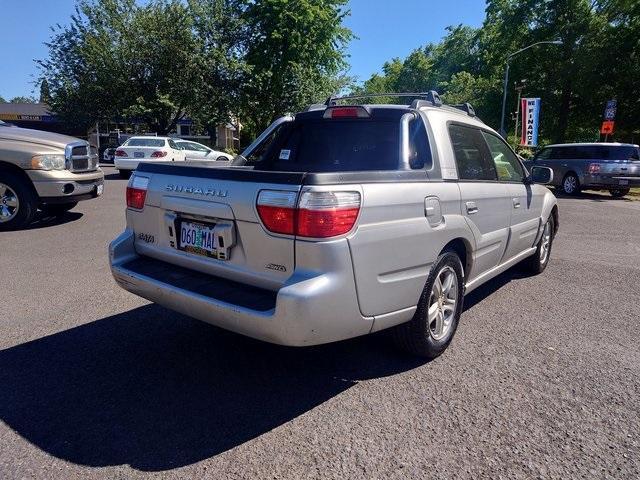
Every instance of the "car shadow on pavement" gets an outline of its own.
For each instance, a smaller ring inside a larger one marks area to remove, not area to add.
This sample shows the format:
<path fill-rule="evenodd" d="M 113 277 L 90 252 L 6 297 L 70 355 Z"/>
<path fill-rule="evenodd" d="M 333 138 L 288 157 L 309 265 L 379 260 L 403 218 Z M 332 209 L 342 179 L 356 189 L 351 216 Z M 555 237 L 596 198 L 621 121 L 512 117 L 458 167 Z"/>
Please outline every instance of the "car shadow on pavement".
<path fill-rule="evenodd" d="M 126 181 L 127 179 L 122 178 L 119 173 L 111 173 L 109 174 L 105 174 L 104 177 L 105 180 L 121 180 Z"/>
<path fill-rule="evenodd" d="M 227 332 L 151 304 L 0 351 L 0 419 L 24 438 L 49 454 L 73 463 L 96 467 L 127 464 L 140 471 L 162 471 L 198 462 L 242 444 L 291 420 L 343 392 L 362 380 L 391 375 L 424 365 L 424 360 L 407 357 L 395 350 L 383 335 L 374 335 L 328 345 L 298 349 L 270 345 Z"/>
<path fill-rule="evenodd" d="M 32 230 L 53 227 L 51 226 L 61 225 L 79 220 L 84 215 L 80 212 L 72 211 L 66 212 L 61 215 L 47 215 L 40 211 L 38 211 L 33 221 L 22 230 Z"/>

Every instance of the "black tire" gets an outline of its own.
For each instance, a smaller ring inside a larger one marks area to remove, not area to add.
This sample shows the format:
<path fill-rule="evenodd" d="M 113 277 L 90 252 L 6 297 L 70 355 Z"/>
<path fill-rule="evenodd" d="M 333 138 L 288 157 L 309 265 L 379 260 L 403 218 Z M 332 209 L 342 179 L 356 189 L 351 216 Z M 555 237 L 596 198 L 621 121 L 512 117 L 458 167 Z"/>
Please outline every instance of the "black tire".
<path fill-rule="evenodd" d="M 118 171 L 120 178 L 125 179 L 126 179 L 130 178 L 131 174 L 131 171 L 129 170 L 120 170 Z"/>
<path fill-rule="evenodd" d="M 41 208 L 42 212 L 46 215 L 57 216 L 61 216 L 68 211 L 72 209 L 76 206 L 78 202 L 69 202 L 71 203 L 58 204 L 42 205 Z"/>
<path fill-rule="evenodd" d="M 216 158 L 216 161 L 231 161 L 225 156 L 223 156 L 221 155 Z"/>
<path fill-rule="evenodd" d="M 27 226 L 33 219 L 36 213 L 38 204 L 38 198 L 31 184 L 20 176 L 12 172 L 0 172 L 0 183 L 7 187 L 14 193 L 11 193 L 1 185 L 3 191 L 0 194 L 0 208 L 5 208 L 4 212 L 11 212 L 6 216 L 11 218 L 4 221 L 0 220 L 0 231 L 16 230 Z M 9 210 L 9 203 L 14 203 L 11 199 L 14 195 L 17 199 L 17 206 L 13 207 Z"/>
<path fill-rule="evenodd" d="M 562 181 L 561 188 L 564 194 L 572 196 L 580 193 L 581 188 L 579 180 L 577 176 L 573 173 L 569 173 L 565 175 Z"/>
<path fill-rule="evenodd" d="M 438 258 L 432 267 L 419 301 L 417 309 L 412 320 L 408 322 L 395 327 L 392 333 L 396 345 L 410 354 L 426 358 L 433 359 L 441 355 L 451 342 L 456 331 L 463 306 L 463 296 L 464 281 L 462 263 L 457 253 L 450 251 L 445 251 Z M 438 311 L 443 306 L 439 300 L 435 305 L 431 301 L 434 297 L 433 289 L 437 278 L 442 278 L 443 273 L 455 272 L 456 302 L 454 308 L 450 310 L 451 314 L 447 330 L 440 338 L 436 338 L 433 326 L 436 320 L 428 321 L 429 306 L 436 306 Z"/>
<path fill-rule="evenodd" d="M 615 198 L 622 198 L 630 193 L 630 188 L 622 188 L 620 189 L 610 189 L 609 191 L 612 197 Z"/>
<path fill-rule="evenodd" d="M 553 215 L 551 215 L 543 228 L 543 233 L 538 243 L 535 254 L 526 259 L 523 263 L 526 269 L 533 274 L 540 274 L 545 270 L 549 262 L 552 250 L 555 232 L 555 223 Z M 546 239 L 547 231 L 547 226 L 549 235 L 548 239 Z"/>

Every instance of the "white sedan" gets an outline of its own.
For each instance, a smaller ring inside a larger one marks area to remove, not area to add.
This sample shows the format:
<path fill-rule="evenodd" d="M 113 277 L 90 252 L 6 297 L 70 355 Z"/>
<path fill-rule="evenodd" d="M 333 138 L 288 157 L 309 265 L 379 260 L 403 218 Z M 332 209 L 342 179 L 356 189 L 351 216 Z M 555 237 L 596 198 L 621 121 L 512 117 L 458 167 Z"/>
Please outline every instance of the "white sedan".
<path fill-rule="evenodd" d="M 120 177 L 126 178 L 135 170 L 140 162 L 164 162 L 185 161 L 186 157 L 185 152 L 176 142 L 175 139 L 168 137 L 144 136 L 130 137 L 125 143 L 116 149 L 114 157 L 114 167 L 119 170 Z"/>
<path fill-rule="evenodd" d="M 233 159 L 233 156 L 221 151 L 214 150 L 202 144 L 192 141 L 176 139 L 176 143 L 185 151 L 187 159 L 188 158 L 222 161 L 229 161 Z"/>

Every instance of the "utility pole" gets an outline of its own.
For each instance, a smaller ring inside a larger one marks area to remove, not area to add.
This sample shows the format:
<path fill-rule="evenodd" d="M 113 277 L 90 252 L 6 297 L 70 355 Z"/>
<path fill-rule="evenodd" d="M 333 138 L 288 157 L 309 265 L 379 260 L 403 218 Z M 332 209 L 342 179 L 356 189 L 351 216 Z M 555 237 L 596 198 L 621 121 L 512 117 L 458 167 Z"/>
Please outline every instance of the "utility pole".
<path fill-rule="evenodd" d="M 520 112 L 520 108 L 522 92 L 525 86 L 526 80 L 524 79 L 519 82 L 514 82 L 515 89 L 518 93 L 518 97 L 516 109 L 515 122 L 515 139 L 514 150 L 518 143 L 518 131 Z"/>

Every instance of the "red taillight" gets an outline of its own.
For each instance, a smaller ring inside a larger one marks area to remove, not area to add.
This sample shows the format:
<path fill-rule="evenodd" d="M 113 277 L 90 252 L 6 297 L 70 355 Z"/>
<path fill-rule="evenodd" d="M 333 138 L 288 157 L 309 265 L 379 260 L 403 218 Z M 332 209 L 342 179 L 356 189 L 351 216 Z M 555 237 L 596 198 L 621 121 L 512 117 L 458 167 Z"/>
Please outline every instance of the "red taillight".
<path fill-rule="evenodd" d="M 124 150 L 118 149 L 117 148 L 114 155 L 118 157 L 126 157 L 128 156 L 126 152 Z"/>
<path fill-rule="evenodd" d="M 588 168 L 588 173 L 591 174 L 595 174 L 600 172 L 601 165 L 597 163 L 591 163 Z"/>
<path fill-rule="evenodd" d="M 330 107 L 326 109 L 323 115 L 323 118 L 369 118 L 370 116 L 369 111 L 365 107 L 361 106 L 347 106 L 343 107 Z"/>
<path fill-rule="evenodd" d="M 257 204 L 257 209 L 260 217 L 265 227 L 270 231 L 274 233 L 289 234 L 293 235 L 295 231 L 294 223 L 295 219 L 295 208 L 297 192 L 264 190 L 259 193 Z"/>
<path fill-rule="evenodd" d="M 126 190 L 126 197 L 127 207 L 140 210 L 144 208 L 149 179 L 138 175 L 132 175 Z"/>
<path fill-rule="evenodd" d="M 360 207 L 360 194 L 356 192 L 305 192 L 301 195 L 298 207 L 297 226 L 297 235 L 312 238 L 325 238 L 337 236 L 347 233 L 352 229 L 357 219 Z"/>
<path fill-rule="evenodd" d="M 168 154 L 167 153 L 166 151 L 155 151 L 149 156 L 152 158 L 159 158 L 164 157 Z"/>
<path fill-rule="evenodd" d="M 262 191 L 259 196 L 257 208 L 261 219 L 266 228 L 271 232 L 288 234 L 311 238 L 327 238 L 347 234 L 354 226 L 358 216 L 360 207 L 360 194 L 356 192 L 302 192 L 296 209 L 296 193 L 281 191 Z"/>

